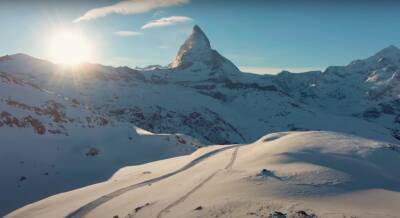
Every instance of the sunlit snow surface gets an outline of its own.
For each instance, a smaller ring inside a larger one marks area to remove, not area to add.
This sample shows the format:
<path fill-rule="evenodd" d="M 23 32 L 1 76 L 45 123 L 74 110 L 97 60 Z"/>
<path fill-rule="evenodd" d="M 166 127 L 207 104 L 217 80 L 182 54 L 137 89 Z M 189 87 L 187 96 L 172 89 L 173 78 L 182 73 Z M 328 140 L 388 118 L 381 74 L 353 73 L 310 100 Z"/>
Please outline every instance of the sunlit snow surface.
<path fill-rule="evenodd" d="M 217 215 L 224 217 L 245 217 L 254 214 L 265 217 L 277 211 L 294 217 L 300 211 L 305 211 L 308 215 L 314 214 L 319 217 L 394 217 L 400 212 L 397 203 L 400 199 L 400 171 L 396 168 L 400 163 L 400 148 L 383 142 L 370 140 L 354 136 L 327 132 L 285 132 L 265 136 L 251 144 L 226 146 L 212 146 L 200 149 L 190 155 L 164 160 L 143 165 L 122 168 L 107 181 L 70 192 L 59 194 L 27 206 L 13 212 L 9 217 L 58 217 L 72 214 L 89 217 L 130 217 L 213 217 Z M 165 176 L 188 165 L 188 167 L 176 174 Z M 152 181 L 139 186 L 133 186 L 144 181 Z M 99 200 L 104 197 L 106 201 Z"/>

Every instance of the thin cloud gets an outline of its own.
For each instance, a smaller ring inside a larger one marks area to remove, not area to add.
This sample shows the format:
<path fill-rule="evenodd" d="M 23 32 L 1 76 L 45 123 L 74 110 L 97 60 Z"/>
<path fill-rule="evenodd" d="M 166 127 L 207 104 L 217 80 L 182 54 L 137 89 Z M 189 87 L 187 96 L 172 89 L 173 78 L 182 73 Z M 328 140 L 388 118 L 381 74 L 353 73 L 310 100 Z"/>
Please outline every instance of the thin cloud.
<path fill-rule="evenodd" d="M 142 29 L 154 28 L 168 26 L 174 25 L 178 23 L 182 23 L 191 21 L 193 20 L 189 17 L 181 16 L 172 16 L 170 17 L 165 17 L 157 20 L 153 20 L 142 26 Z"/>
<path fill-rule="evenodd" d="M 164 8 L 177 5 L 189 3 L 191 0 L 126 0 L 117 3 L 113 5 L 102 7 L 92 9 L 88 11 L 82 16 L 74 20 L 74 22 L 86 21 L 95 19 L 106 16 L 112 14 L 133 14 L 142 13 L 161 8 Z"/>
<path fill-rule="evenodd" d="M 124 37 L 131 37 L 135 36 L 142 35 L 142 33 L 133 31 L 119 31 L 115 32 L 115 36 L 116 35 Z"/>

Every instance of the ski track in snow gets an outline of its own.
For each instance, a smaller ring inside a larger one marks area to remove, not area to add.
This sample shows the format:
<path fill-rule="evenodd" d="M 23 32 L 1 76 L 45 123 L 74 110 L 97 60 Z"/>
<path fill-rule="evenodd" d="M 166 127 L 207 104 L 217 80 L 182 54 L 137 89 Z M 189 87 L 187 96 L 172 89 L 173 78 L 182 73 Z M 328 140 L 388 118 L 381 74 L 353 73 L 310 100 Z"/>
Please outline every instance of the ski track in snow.
<path fill-rule="evenodd" d="M 161 218 L 164 213 L 168 213 L 170 209 L 171 209 L 177 205 L 182 202 L 186 199 L 192 194 L 199 189 L 206 183 L 214 177 L 220 170 L 217 170 L 217 171 L 213 173 L 208 177 L 202 181 L 196 186 L 195 187 L 180 198 L 174 202 L 169 205 L 158 213 L 157 218 Z"/>
<path fill-rule="evenodd" d="M 232 168 L 232 167 L 234 163 L 236 160 L 239 148 L 238 146 L 234 151 L 230 161 L 226 167 L 224 168 L 227 170 L 233 169 Z"/>
<path fill-rule="evenodd" d="M 238 146 L 242 146 L 242 144 L 238 144 L 230 146 L 214 150 L 204 154 L 191 161 L 187 164 L 181 168 L 177 170 L 161 176 L 151 179 L 138 183 L 122 188 L 110 193 L 103 196 L 93 201 L 88 203 L 67 215 L 66 218 L 79 218 L 84 217 L 91 211 L 101 205 L 129 191 L 157 182 L 170 177 L 191 168 L 199 163 L 204 160 L 218 153 L 228 149 L 237 148 Z M 236 158 L 237 151 L 236 149 L 231 160 L 225 169 L 232 167 L 233 163 Z M 211 178 L 207 178 L 204 182 L 206 182 L 214 176 L 212 174 Z M 201 187 L 200 185 L 197 189 Z M 219 171 L 216 172 L 215 174 Z"/>
<path fill-rule="evenodd" d="M 180 198 L 172 203 L 170 204 L 158 213 L 157 218 L 161 218 L 162 217 L 164 213 L 168 213 L 172 208 L 186 200 L 187 198 L 195 192 L 202 187 L 209 181 L 218 173 L 222 170 L 220 169 L 213 173 L 208 177 L 202 181 L 196 186 Z M 233 169 L 232 168 L 232 167 L 237 157 L 237 155 L 239 147 L 236 147 L 229 162 L 224 169 L 227 170 Z"/>

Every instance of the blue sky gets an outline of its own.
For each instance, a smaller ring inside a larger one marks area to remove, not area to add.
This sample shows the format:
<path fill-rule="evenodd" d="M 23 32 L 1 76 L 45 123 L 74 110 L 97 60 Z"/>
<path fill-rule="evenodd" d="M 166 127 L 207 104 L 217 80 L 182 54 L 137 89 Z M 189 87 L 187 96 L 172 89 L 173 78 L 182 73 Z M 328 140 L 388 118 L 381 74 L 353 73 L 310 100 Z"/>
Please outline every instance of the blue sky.
<path fill-rule="evenodd" d="M 0 21 L 1 33 L 0 54 L 26 53 L 36 57 L 49 58 L 46 48 L 51 32 L 59 28 L 72 28 L 81 30 L 95 47 L 96 55 L 91 61 L 115 66 L 126 65 L 131 67 L 155 64 L 165 65 L 171 62 L 180 46 L 189 34 L 194 24 L 198 24 L 210 39 L 212 46 L 242 69 L 258 72 L 274 72 L 281 69 L 295 70 L 322 69 L 330 65 L 344 65 L 355 59 L 366 57 L 389 45 L 400 46 L 400 2 L 387 0 L 376 1 L 360 0 L 270 0 L 229 0 L 148 0 L 144 6 L 136 3 L 143 3 L 143 0 L 132 0 L 127 7 L 132 7 L 123 14 L 106 12 L 121 1 L 97 0 L 68 1 L 54 0 L 9 1 L 5 0 L 0 3 Z M 166 21 L 174 24 L 167 26 L 154 25 L 149 28 L 141 28 L 151 21 L 175 17 Z M 95 8 L 96 16 L 87 21 L 84 15 Z M 117 35 L 119 31 L 139 32 L 139 34 Z M 157 6 L 157 2 L 168 2 L 162 7 Z M 79 22 L 73 22 L 82 17 Z"/>

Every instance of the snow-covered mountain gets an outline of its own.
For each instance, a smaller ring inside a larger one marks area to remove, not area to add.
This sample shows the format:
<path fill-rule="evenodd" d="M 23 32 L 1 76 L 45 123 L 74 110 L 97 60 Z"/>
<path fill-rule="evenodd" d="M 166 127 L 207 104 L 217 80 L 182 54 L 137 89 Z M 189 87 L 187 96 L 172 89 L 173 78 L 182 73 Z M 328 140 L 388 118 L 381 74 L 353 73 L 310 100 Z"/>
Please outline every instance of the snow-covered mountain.
<path fill-rule="evenodd" d="M 209 41 L 207 37 L 201 29 L 196 25 L 193 29 L 192 33 L 179 50 L 177 55 L 174 61 L 169 65 L 173 69 L 182 70 L 186 70 L 185 69 L 207 77 L 203 79 L 209 79 L 212 77 L 217 77 L 228 78 L 240 72 L 238 68 L 231 62 L 216 51 L 212 49 Z"/>
<path fill-rule="evenodd" d="M 56 195 L 14 211 L 7 217 L 190 217 L 269 217 L 273 218 L 355 217 L 397 217 L 400 211 L 398 204 L 400 200 L 400 171 L 396 168 L 400 162 L 400 146 L 344 134 L 308 131 L 310 132 L 285 132 L 269 134 L 250 144 L 219 146 L 211 146 L 200 149 L 190 155 L 178 157 L 137 166 L 125 167 L 117 172 L 107 181 L 69 192 Z"/>
<path fill-rule="evenodd" d="M 369 58 L 352 62 L 344 67 L 330 67 L 325 71 L 298 73 L 283 72 L 277 75 L 259 75 L 240 72 L 234 64 L 213 49 L 207 37 L 199 27 L 195 26 L 192 33 L 181 47 L 174 61 L 167 67 L 154 66 L 144 69 L 86 64 L 73 68 L 58 65 L 22 54 L 0 56 L 0 170 L 4 178 L 0 182 L 0 208 L 0 214 L 50 195 L 102 181 L 110 177 L 115 171 L 124 166 L 143 163 L 191 153 L 201 146 L 217 144 L 249 143 L 270 132 L 305 130 L 323 130 L 351 134 L 395 144 L 400 138 L 400 108 L 398 83 L 400 70 L 400 50 L 392 45 Z"/>

